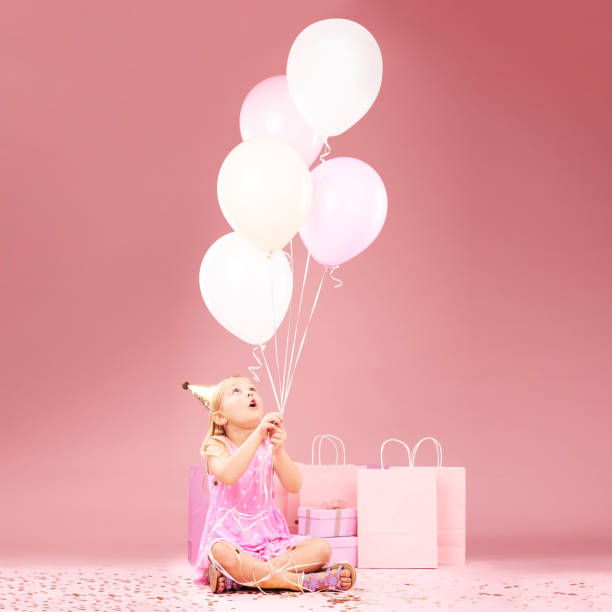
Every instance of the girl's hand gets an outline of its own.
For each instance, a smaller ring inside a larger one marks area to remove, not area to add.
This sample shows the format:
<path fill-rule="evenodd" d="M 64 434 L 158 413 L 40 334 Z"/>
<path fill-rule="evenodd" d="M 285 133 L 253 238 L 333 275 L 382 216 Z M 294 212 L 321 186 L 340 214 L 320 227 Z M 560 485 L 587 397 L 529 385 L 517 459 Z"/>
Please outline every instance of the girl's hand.
<path fill-rule="evenodd" d="M 276 426 L 282 426 L 282 422 L 284 419 L 283 415 L 279 412 L 272 412 L 265 414 L 260 423 L 257 427 L 256 430 L 261 440 L 263 440 L 267 437 L 268 433 L 274 431 Z"/>
<path fill-rule="evenodd" d="M 277 453 L 281 451 L 287 438 L 287 433 L 282 424 L 278 426 L 275 426 L 273 431 L 270 437 L 271 444 L 273 445 L 273 452 Z"/>

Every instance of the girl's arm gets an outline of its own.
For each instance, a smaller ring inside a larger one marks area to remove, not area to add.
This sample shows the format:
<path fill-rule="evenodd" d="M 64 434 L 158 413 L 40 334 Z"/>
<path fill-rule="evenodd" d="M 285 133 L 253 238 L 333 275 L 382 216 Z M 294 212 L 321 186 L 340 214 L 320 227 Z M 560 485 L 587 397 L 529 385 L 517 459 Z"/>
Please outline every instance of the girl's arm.
<path fill-rule="evenodd" d="M 230 456 L 208 456 L 209 473 L 213 474 L 223 483 L 227 485 L 232 485 L 239 480 L 246 470 L 254 456 L 261 441 L 259 433 L 256 429 L 235 452 Z"/>
<path fill-rule="evenodd" d="M 273 430 L 275 427 L 274 423 L 280 423 L 282 420 L 280 413 L 274 412 L 264 415 L 259 425 L 230 457 L 217 457 L 211 456 L 209 459 L 209 467 L 210 473 L 214 474 L 221 482 L 228 485 L 232 485 L 240 479 L 248 467 L 262 441 L 267 435 L 269 430 Z"/>
<path fill-rule="evenodd" d="M 273 465 L 281 483 L 288 492 L 293 493 L 297 493 L 301 490 L 302 479 L 299 470 L 295 464 L 291 459 L 285 449 L 283 447 L 273 454 Z"/>

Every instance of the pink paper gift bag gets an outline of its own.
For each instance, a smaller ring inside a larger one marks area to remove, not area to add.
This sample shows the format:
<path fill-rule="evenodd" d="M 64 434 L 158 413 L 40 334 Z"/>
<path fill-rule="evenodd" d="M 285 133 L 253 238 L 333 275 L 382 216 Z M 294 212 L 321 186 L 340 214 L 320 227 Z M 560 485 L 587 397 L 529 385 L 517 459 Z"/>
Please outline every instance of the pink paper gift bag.
<path fill-rule="evenodd" d="M 203 481 L 204 477 L 204 465 L 190 466 L 189 475 L 189 497 L 188 520 L 188 559 L 191 566 L 196 563 L 202 534 L 209 503 L 208 488 L 206 482 Z"/>
<path fill-rule="evenodd" d="M 359 568 L 436 568 L 438 562 L 436 468 L 430 467 L 412 468 L 410 448 L 403 442 L 394 438 L 383 442 L 380 449 L 381 469 L 358 468 L 357 474 L 358 544 Z M 391 441 L 399 442 L 407 449 L 409 466 L 384 469 L 382 456 L 385 445 Z"/>
<path fill-rule="evenodd" d="M 465 467 L 454 467 L 442 466 L 442 446 L 435 438 L 427 437 L 418 441 L 412 451 L 411 458 L 411 464 L 414 468 L 416 453 L 422 441 L 431 440 L 435 444 L 437 456 L 436 476 L 437 504 L 438 564 L 443 565 L 460 565 L 465 564 L 466 550 L 466 474 Z"/>
<path fill-rule="evenodd" d="M 346 507 L 356 507 L 357 495 L 357 465 L 346 464 L 346 453 L 344 445 L 341 439 L 331 434 L 318 434 L 313 440 L 311 452 L 311 464 L 297 463 L 298 467 L 302 476 L 302 485 L 299 495 L 299 506 L 324 506 L 326 502 L 337 501 L 342 501 Z M 336 462 L 332 464 L 321 464 L 321 444 L 325 439 L 333 442 L 336 450 Z M 343 450 L 343 463 L 338 463 L 339 456 L 336 440 Z M 318 462 L 315 464 L 315 446 L 318 440 Z M 290 520 L 294 521 L 298 517 L 291 515 Z M 291 514 L 289 508 L 287 513 Z"/>
<path fill-rule="evenodd" d="M 346 536 L 344 537 L 331 537 L 326 539 L 330 544 L 332 549 L 329 564 L 347 562 L 351 564 L 356 568 L 358 567 L 357 544 L 357 536 Z"/>

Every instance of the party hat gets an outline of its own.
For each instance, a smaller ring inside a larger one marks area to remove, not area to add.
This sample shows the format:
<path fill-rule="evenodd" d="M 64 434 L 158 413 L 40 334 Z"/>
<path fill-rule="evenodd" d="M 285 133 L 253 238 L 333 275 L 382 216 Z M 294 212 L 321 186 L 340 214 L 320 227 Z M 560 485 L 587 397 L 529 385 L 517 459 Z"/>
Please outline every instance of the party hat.
<path fill-rule="evenodd" d="M 213 397 L 216 387 L 217 386 L 204 386 L 194 385 L 187 382 L 182 383 L 182 388 L 191 391 L 193 395 L 203 403 L 205 407 L 210 408 L 212 403 Z"/>

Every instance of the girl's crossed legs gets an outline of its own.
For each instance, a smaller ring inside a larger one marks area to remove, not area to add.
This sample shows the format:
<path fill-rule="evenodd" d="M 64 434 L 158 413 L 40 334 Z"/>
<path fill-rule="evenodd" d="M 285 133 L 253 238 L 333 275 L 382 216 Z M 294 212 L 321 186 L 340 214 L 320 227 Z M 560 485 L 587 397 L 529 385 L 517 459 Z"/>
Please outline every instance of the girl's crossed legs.
<path fill-rule="evenodd" d="M 291 550 L 271 558 L 267 561 L 263 561 L 236 547 L 226 540 L 217 541 L 212 547 L 212 552 L 215 559 L 235 580 L 241 583 L 245 583 L 262 580 L 259 584 L 260 588 L 302 590 L 299 585 L 298 574 L 315 572 L 328 562 L 331 556 L 331 548 L 329 542 L 321 538 L 313 537 L 300 542 Z M 339 576 L 341 589 L 349 589 L 352 585 L 351 572 L 346 569 L 342 569 Z M 225 588 L 225 575 L 219 573 L 216 592 L 222 592 Z M 324 572 L 321 572 L 320 578 L 324 578 Z"/>

